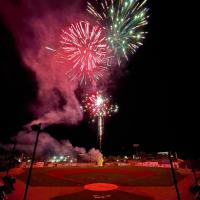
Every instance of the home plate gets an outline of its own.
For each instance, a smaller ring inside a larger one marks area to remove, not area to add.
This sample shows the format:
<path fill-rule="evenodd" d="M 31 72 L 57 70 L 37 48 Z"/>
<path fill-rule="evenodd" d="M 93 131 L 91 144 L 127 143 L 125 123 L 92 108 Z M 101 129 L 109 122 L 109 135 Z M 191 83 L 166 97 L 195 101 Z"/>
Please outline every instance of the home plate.
<path fill-rule="evenodd" d="M 84 189 L 92 191 L 107 191 L 114 190 L 118 189 L 118 186 L 114 184 L 104 183 L 91 183 L 93 184 L 88 184 L 84 186 Z"/>

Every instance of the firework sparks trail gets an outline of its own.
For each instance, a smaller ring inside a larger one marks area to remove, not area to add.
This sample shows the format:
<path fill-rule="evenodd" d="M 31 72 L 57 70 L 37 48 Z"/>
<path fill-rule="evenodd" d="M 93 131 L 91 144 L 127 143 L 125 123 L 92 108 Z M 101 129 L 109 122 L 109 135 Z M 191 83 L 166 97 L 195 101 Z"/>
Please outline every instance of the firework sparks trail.
<path fill-rule="evenodd" d="M 101 151 L 102 139 L 102 138 L 104 130 L 104 118 L 110 116 L 111 116 L 112 113 L 114 113 L 118 112 L 118 105 L 116 105 L 110 104 L 110 98 L 104 96 L 102 92 L 101 91 L 97 91 L 97 92 L 91 95 L 86 95 L 86 97 L 83 101 L 83 110 L 84 112 L 88 112 L 93 122 L 94 122 L 97 117 L 98 121 L 98 131 L 99 145 Z"/>
<path fill-rule="evenodd" d="M 67 71 L 67 75 L 70 80 L 76 80 L 80 81 L 80 84 L 85 83 L 92 82 L 96 82 L 102 78 L 108 69 L 109 59 L 107 55 L 108 45 L 102 29 L 99 25 L 92 25 L 86 21 L 82 21 L 72 25 L 67 29 L 63 29 L 61 35 L 61 41 L 60 41 L 62 53 L 60 55 L 61 62 L 72 61 L 72 67 Z"/>
<path fill-rule="evenodd" d="M 144 40 L 147 33 L 143 31 L 144 27 L 148 24 L 148 8 L 145 7 L 147 0 L 139 1 L 141 0 L 103 0 L 100 2 L 97 0 L 92 1 L 88 1 L 87 7 L 87 11 L 93 16 L 97 19 L 98 23 L 102 25 L 106 29 L 107 39 L 108 43 L 117 60 L 119 65 L 123 56 L 128 61 L 128 56 L 135 53 L 138 48 L 142 45 L 142 41 Z"/>

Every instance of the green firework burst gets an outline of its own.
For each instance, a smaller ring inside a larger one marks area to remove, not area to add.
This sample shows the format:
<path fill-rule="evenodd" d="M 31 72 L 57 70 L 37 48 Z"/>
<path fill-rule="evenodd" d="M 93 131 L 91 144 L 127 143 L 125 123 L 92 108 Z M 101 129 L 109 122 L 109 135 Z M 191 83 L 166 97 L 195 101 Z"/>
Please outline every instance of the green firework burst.
<path fill-rule="evenodd" d="M 104 0 L 100 1 L 97 0 L 93 1 L 88 1 L 87 11 L 95 17 L 98 22 L 104 27 L 107 35 L 107 40 L 109 44 L 111 50 L 117 60 L 119 65 L 120 65 L 122 57 L 128 60 L 128 56 L 135 53 L 137 49 L 141 46 L 147 32 L 144 31 L 144 27 L 148 24 L 148 9 L 146 5 L 147 0 L 139 1 L 141 0 Z"/>

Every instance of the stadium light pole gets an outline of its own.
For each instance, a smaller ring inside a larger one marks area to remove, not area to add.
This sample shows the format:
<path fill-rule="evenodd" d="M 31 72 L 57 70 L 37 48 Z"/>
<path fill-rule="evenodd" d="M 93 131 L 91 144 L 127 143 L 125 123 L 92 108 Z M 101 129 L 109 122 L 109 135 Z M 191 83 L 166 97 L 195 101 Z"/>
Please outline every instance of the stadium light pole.
<path fill-rule="evenodd" d="M 41 124 L 36 124 L 38 125 L 33 125 L 31 126 L 32 130 L 37 132 L 35 143 L 33 152 L 32 156 L 31 163 L 29 170 L 28 176 L 27 179 L 26 186 L 24 194 L 24 196 L 23 200 L 26 200 L 27 199 L 27 195 L 30 182 L 31 176 L 33 165 L 35 158 L 36 151 L 39 138 L 39 135 L 41 131 Z"/>
<path fill-rule="evenodd" d="M 170 163 L 171 169 L 173 180 L 175 187 L 177 195 L 177 200 L 181 200 L 180 194 L 179 190 L 176 176 L 175 171 L 173 166 L 173 162 L 171 157 L 171 153 L 172 152 L 168 151 L 168 155 Z"/>
<path fill-rule="evenodd" d="M 138 157 L 138 150 L 140 145 L 138 144 L 133 144 L 133 147 L 135 151 L 136 157 Z"/>

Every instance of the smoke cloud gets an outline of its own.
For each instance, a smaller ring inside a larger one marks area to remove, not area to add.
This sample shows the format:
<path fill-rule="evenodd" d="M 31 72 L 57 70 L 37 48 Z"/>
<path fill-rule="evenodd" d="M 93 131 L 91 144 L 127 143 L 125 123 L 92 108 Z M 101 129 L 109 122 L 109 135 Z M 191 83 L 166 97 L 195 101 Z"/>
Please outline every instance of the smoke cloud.
<path fill-rule="evenodd" d="M 73 147 L 69 140 L 65 140 L 59 141 L 49 135 L 48 133 L 43 132 L 41 133 L 40 134 L 37 149 L 36 156 L 39 157 L 48 158 L 55 155 L 60 156 L 64 156 L 68 155 L 72 158 L 80 159 L 86 161 L 91 161 L 96 162 L 102 155 L 100 151 L 94 148 L 91 149 L 87 152 L 85 148 L 81 147 Z M 27 154 L 32 154 L 33 148 L 35 141 L 36 137 L 36 133 L 32 132 L 28 133 L 24 131 L 20 131 L 13 139 L 17 140 L 16 141 L 16 150 L 20 152 L 23 152 Z M 4 149 L 9 150 L 12 148 L 12 145 L 1 145 Z"/>
<path fill-rule="evenodd" d="M 45 125 L 61 123 L 75 124 L 82 120 L 83 114 L 78 100 L 75 93 L 79 83 L 68 81 L 65 74 L 67 66 L 60 65 L 57 61 L 53 51 L 47 49 L 46 47 L 49 46 L 56 49 L 58 44 L 61 28 L 69 25 L 78 19 L 82 15 L 81 4 L 81 0 L 72 1 L 70 0 L 12 0 L 0 0 L 0 14 L 2 15 L 5 22 L 14 36 L 19 52 L 21 53 L 21 57 L 26 66 L 31 69 L 36 77 L 38 84 L 38 96 L 31 109 L 34 112 L 36 120 L 31 123 L 41 123 Z"/>

